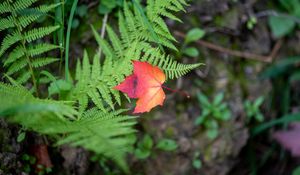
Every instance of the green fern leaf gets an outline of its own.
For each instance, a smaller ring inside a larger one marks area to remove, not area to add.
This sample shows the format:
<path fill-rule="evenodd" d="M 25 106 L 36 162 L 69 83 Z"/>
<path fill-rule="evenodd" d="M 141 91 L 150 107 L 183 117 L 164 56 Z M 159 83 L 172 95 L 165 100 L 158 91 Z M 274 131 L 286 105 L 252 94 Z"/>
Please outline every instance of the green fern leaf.
<path fill-rule="evenodd" d="M 57 58 L 52 58 L 48 57 L 46 58 L 34 58 L 32 61 L 32 66 L 35 68 L 41 67 L 52 63 L 60 60 Z"/>
<path fill-rule="evenodd" d="M 28 71 L 24 71 L 26 72 L 22 72 L 16 80 L 19 84 L 23 84 L 27 82 L 31 77 L 31 73 Z"/>
<path fill-rule="evenodd" d="M 20 59 L 22 60 L 15 61 L 9 68 L 7 72 L 7 75 L 11 75 L 19 71 L 27 66 L 27 60 L 25 59 Z"/>
<path fill-rule="evenodd" d="M 6 1 L 2 2 L 0 4 L 0 14 L 1 14 L 5 13 L 10 12 L 10 4 Z"/>
<path fill-rule="evenodd" d="M 11 21 L 13 21 L 11 16 L 6 17 L 8 18 L 3 18 L 1 19 L 0 17 L 0 31 L 2 31 L 6 29 L 11 28 L 15 26 L 13 22 Z"/>
<path fill-rule="evenodd" d="M 25 33 L 24 37 L 26 41 L 30 43 L 31 42 L 38 39 L 50 34 L 51 33 L 55 31 L 60 27 L 58 26 L 53 26 L 49 27 L 42 27 L 33 29 Z"/>
<path fill-rule="evenodd" d="M 115 55 L 113 50 L 109 44 L 108 43 L 108 42 L 101 38 L 101 37 L 93 26 L 92 25 L 92 30 L 96 40 L 99 45 L 103 51 L 103 52 L 107 57 L 113 59 L 111 58 L 115 58 Z"/>
<path fill-rule="evenodd" d="M 22 38 L 21 34 L 17 31 L 15 31 L 11 34 L 6 35 L 6 36 L 3 40 L 1 45 L 0 54 L 0 58 L 4 53 L 4 52 L 14 44 L 21 40 Z"/>
<path fill-rule="evenodd" d="M 88 106 L 88 96 L 86 94 L 82 94 L 78 99 L 79 107 L 79 113 L 81 114 L 85 111 Z"/>
<path fill-rule="evenodd" d="M 122 58 L 123 54 L 123 50 L 121 42 L 119 39 L 119 38 L 116 34 L 111 28 L 110 26 L 107 26 L 107 32 L 110 40 L 114 49 L 114 50 L 119 58 Z"/>
<path fill-rule="evenodd" d="M 13 5 L 13 6 L 16 11 L 24 9 L 30 6 L 34 3 L 38 1 L 36 0 L 17 0 Z"/>
<path fill-rule="evenodd" d="M 29 47 L 28 52 L 31 57 L 36 56 L 49 51 L 55 49 L 59 48 L 59 46 L 51 44 L 44 43 L 40 43 L 42 44 L 39 44 Z"/>
<path fill-rule="evenodd" d="M 138 30 L 137 31 L 136 27 L 135 19 L 131 11 L 128 6 L 127 2 L 125 0 L 124 5 L 124 14 L 126 22 L 126 23 L 128 26 L 129 32 L 131 32 L 131 35 L 132 33 L 134 39 L 138 37 L 138 32 L 137 34 Z"/>
<path fill-rule="evenodd" d="M 103 105 L 103 103 L 101 99 L 101 97 L 97 90 L 96 91 L 95 87 L 91 87 L 90 91 L 86 93 L 88 94 L 88 95 L 96 106 L 101 110 L 103 111 L 107 111 L 106 110 Z"/>
<path fill-rule="evenodd" d="M 21 46 L 18 46 L 11 52 L 6 60 L 5 59 L 4 66 L 8 66 L 10 64 L 14 62 L 23 56 L 24 56 L 25 52 L 24 51 L 23 46 L 19 45 Z"/>
<path fill-rule="evenodd" d="M 123 15 L 122 12 L 119 12 L 119 29 L 121 36 L 124 47 L 125 48 L 131 47 L 130 46 L 132 38 L 131 37 L 130 39 L 131 35 L 129 35 L 129 32 L 127 28 L 126 27 L 125 20 Z"/>
<path fill-rule="evenodd" d="M 25 15 L 22 16 L 18 18 L 18 22 L 19 21 L 22 28 L 24 28 L 33 22 L 37 20 L 43 15 L 48 14 L 46 13 L 57 7 L 61 4 L 59 2 L 58 4 L 44 5 L 42 5 L 38 7 L 33 9 L 36 13 Z"/>
<path fill-rule="evenodd" d="M 99 53 L 96 53 L 93 59 L 93 63 L 92 67 L 91 78 L 92 80 L 97 81 L 99 78 L 101 74 L 101 68 L 100 61 L 100 57 Z"/>

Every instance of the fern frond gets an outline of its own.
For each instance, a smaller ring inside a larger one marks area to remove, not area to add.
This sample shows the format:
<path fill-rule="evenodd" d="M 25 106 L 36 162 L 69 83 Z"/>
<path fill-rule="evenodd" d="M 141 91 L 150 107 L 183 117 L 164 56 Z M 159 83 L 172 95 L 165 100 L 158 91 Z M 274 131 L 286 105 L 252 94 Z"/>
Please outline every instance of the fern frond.
<path fill-rule="evenodd" d="M 123 50 L 121 40 L 120 42 L 119 38 L 116 33 L 112 30 L 110 26 L 107 26 L 107 32 L 110 40 L 114 49 L 114 53 L 115 51 L 116 53 L 118 57 L 118 58 L 122 58 L 123 54 Z"/>
<path fill-rule="evenodd" d="M 125 49 L 129 47 L 131 43 L 132 39 L 130 34 L 129 36 L 129 32 L 126 26 L 126 22 L 122 13 L 123 12 L 119 12 L 119 18 L 118 16 L 119 25 L 119 29 L 121 36 L 122 41 Z"/>
<path fill-rule="evenodd" d="M 119 110 L 111 112 L 104 112 L 95 108 L 79 113 L 70 105 L 66 102 L 51 100 L 45 100 L 36 98 L 25 88 L 19 85 L 16 86 L 0 83 L 0 111 L 0 116 L 5 116 L 9 117 L 11 121 L 18 123 L 27 128 L 38 132 L 42 134 L 52 135 L 56 137 L 63 134 L 64 136 L 57 140 L 57 145 L 65 144 L 69 144 L 73 146 L 80 146 L 99 154 L 107 157 L 113 160 L 125 170 L 127 169 L 125 158 L 126 153 L 133 149 L 132 148 L 133 140 L 129 136 L 135 132 L 133 126 L 136 122 L 136 117 L 123 115 L 120 114 L 127 110 Z"/>
<path fill-rule="evenodd" d="M 19 84 L 23 84 L 27 82 L 30 78 L 31 76 L 31 72 L 27 71 L 23 71 L 16 80 Z"/>
<path fill-rule="evenodd" d="M 128 26 L 128 28 L 131 33 L 134 37 L 135 38 L 137 38 L 138 34 L 139 33 L 134 33 L 139 31 L 136 28 L 135 20 L 133 14 L 129 8 L 127 3 L 128 2 L 124 1 L 124 14 L 126 22 Z"/>
<path fill-rule="evenodd" d="M 11 75 L 17 72 L 26 67 L 28 62 L 27 61 L 26 59 L 23 59 L 13 62 L 13 64 L 9 66 L 9 69 L 7 71 L 7 75 Z"/>
<path fill-rule="evenodd" d="M 105 111 L 106 111 L 106 110 L 101 99 L 101 97 L 99 93 L 95 87 L 91 87 L 91 88 L 87 93 L 87 94 L 92 101 L 100 110 Z"/>
<path fill-rule="evenodd" d="M 28 14 L 29 15 L 24 15 L 18 18 L 18 22 L 19 21 L 22 28 L 24 28 L 33 22 L 37 20 L 43 15 L 48 14 L 46 13 L 57 7 L 61 4 L 59 3 L 56 4 L 46 5 L 42 5 L 38 7 L 33 9 L 36 13 Z"/>
<path fill-rule="evenodd" d="M 106 103 L 111 109 L 114 109 L 114 105 L 113 98 L 120 104 L 121 102 L 119 92 L 113 89 L 113 88 L 117 83 L 111 75 L 107 76 L 108 69 L 113 73 L 112 65 L 109 63 L 111 59 L 105 59 L 103 66 L 100 63 L 98 52 L 94 57 L 93 62 L 93 66 L 89 63 L 89 59 L 86 51 L 84 51 L 83 64 L 82 62 L 82 66 L 79 60 L 77 63 L 76 70 L 76 80 L 78 81 L 75 86 L 75 88 L 72 92 L 70 98 L 79 102 L 79 103 L 79 108 L 86 109 L 86 99 L 82 99 L 83 95 L 88 97 L 97 107 L 103 111 L 106 111 L 105 106 Z M 80 105 L 84 105 L 82 108 Z"/>
<path fill-rule="evenodd" d="M 132 134 L 136 131 L 132 127 L 135 123 L 135 117 L 129 116 L 116 115 L 113 113 L 104 113 L 97 110 L 92 109 L 83 114 L 82 120 L 76 121 L 66 129 L 69 135 L 58 142 L 59 145 L 68 143 L 74 146 L 82 146 L 97 153 L 111 158 L 122 167 L 126 170 L 126 164 L 124 160 L 125 153 L 130 151 L 132 148 L 131 140 L 127 136 Z"/>
<path fill-rule="evenodd" d="M 13 4 L 14 10 L 19 11 L 17 10 L 21 10 L 24 9 L 30 6 L 34 3 L 38 1 L 39 0 L 18 0 Z"/>
<path fill-rule="evenodd" d="M 8 34 L 3 40 L 1 45 L 0 54 L 0 58 L 4 53 L 4 52 L 14 44 L 21 40 L 22 38 L 21 34 L 17 31 L 15 31 L 11 34 Z"/>
<path fill-rule="evenodd" d="M 169 57 L 165 57 L 167 58 L 165 60 L 161 59 L 159 66 L 163 69 L 167 76 L 167 77 L 171 79 L 178 78 L 186 74 L 192 70 L 200 66 L 200 65 L 204 65 L 202 63 L 192 64 L 182 64 L 177 62 L 173 60 Z"/>
<path fill-rule="evenodd" d="M 101 48 L 102 49 L 104 54 L 109 58 L 111 59 L 115 58 L 115 56 L 114 52 L 112 48 L 107 41 L 101 38 L 101 37 L 93 26 L 92 25 L 92 30 L 96 40 L 98 44 Z"/>
<path fill-rule="evenodd" d="M 10 4 L 6 1 L 2 2 L 0 4 L 0 14 L 1 14 L 5 13 L 10 12 Z"/>
<path fill-rule="evenodd" d="M 5 59 L 4 66 L 7 66 L 17 60 L 23 56 L 24 56 L 25 52 L 24 51 L 23 46 L 20 45 L 18 46 L 11 52 L 6 60 Z"/>
<path fill-rule="evenodd" d="M 25 33 L 24 37 L 27 42 L 31 42 L 38 39 L 50 34 L 51 33 L 55 31 L 60 27 L 58 26 L 52 26 L 50 27 L 42 27 L 33 29 Z"/>
<path fill-rule="evenodd" d="M 59 48 L 59 46 L 51 44 L 46 43 L 42 43 L 40 44 L 39 44 L 32 46 L 28 48 L 28 52 L 31 57 L 39 55 L 52 50 L 55 49 Z"/>
<path fill-rule="evenodd" d="M 12 18 L 13 17 L 9 16 L 5 18 L 3 18 L 1 19 L 0 17 L 0 31 L 2 31 L 6 29 L 11 28 L 15 26 L 13 22 L 12 23 Z"/>
<path fill-rule="evenodd" d="M 35 58 L 31 61 L 33 62 L 31 63 L 34 68 L 36 68 L 44 66 L 50 64 L 54 62 L 59 61 L 59 59 L 57 58 L 45 57 L 47 58 Z"/>
<path fill-rule="evenodd" d="M 8 68 L 7 73 L 9 75 L 16 74 L 15 78 L 23 82 L 28 79 L 28 73 L 24 73 L 23 69 L 27 68 L 27 64 L 30 67 L 32 79 L 34 81 L 36 80 L 33 68 L 37 68 L 42 66 L 47 65 L 55 61 L 54 59 L 41 59 L 39 58 L 34 60 L 34 57 L 59 47 L 54 45 L 38 42 L 32 42 L 38 39 L 40 39 L 49 34 L 53 32 L 59 28 L 59 26 L 53 26 L 36 28 L 34 25 L 30 30 L 26 30 L 26 26 L 36 21 L 40 17 L 61 4 L 61 3 L 45 5 L 46 4 L 35 7 L 33 4 L 39 0 L 6 0 L 0 4 L 0 13 L 8 13 L 5 18 L 0 18 L 0 31 L 6 30 L 6 35 L 2 41 L 0 49 L 0 57 L 4 58 L 3 62 L 4 66 Z M 38 83 L 33 82 L 34 86 Z"/>

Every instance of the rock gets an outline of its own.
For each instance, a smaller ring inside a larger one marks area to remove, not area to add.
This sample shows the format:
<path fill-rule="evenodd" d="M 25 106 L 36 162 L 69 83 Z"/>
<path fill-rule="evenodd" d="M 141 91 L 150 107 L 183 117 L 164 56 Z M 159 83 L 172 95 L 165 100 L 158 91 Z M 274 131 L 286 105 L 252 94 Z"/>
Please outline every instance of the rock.
<path fill-rule="evenodd" d="M 85 175 L 87 172 L 89 159 L 88 161 L 88 152 L 81 148 L 76 148 L 67 146 L 63 146 L 61 151 L 61 155 L 62 155 L 64 159 L 63 166 L 66 171 L 67 169 L 67 174 L 70 175 Z"/>

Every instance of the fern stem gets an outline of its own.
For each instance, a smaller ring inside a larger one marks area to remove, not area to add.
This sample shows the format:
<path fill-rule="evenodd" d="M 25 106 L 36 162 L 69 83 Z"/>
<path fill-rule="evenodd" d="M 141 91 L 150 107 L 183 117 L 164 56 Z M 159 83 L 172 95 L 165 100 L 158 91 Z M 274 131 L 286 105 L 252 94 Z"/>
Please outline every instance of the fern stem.
<path fill-rule="evenodd" d="M 132 0 L 132 1 L 134 5 L 135 6 L 136 6 L 139 12 L 142 16 L 144 20 L 145 24 L 146 23 L 149 30 L 151 34 L 154 38 L 158 44 L 159 47 L 162 52 L 164 52 L 164 50 L 160 43 L 161 43 L 158 36 L 157 35 L 153 28 L 153 27 L 149 21 L 143 10 L 143 9 L 139 3 L 140 2 L 135 1 L 137 0 Z"/>
<path fill-rule="evenodd" d="M 71 28 L 74 15 L 75 11 L 77 6 L 78 0 L 74 0 L 74 2 L 73 2 L 69 18 L 68 23 L 67 33 L 65 45 L 66 45 L 65 56 L 65 78 L 67 82 L 69 79 L 69 47 Z"/>
<path fill-rule="evenodd" d="M 34 73 L 32 64 L 30 58 L 28 51 L 26 47 L 26 42 L 21 32 L 21 26 L 19 24 L 19 20 L 15 17 L 17 17 L 17 15 L 14 9 L 10 7 L 14 21 L 15 21 L 15 24 L 19 33 L 22 37 L 22 40 L 21 41 L 23 49 L 24 49 L 25 55 L 27 62 L 31 75 L 33 83 L 33 84 L 35 91 L 37 97 L 39 97 L 38 87 L 36 79 Z"/>

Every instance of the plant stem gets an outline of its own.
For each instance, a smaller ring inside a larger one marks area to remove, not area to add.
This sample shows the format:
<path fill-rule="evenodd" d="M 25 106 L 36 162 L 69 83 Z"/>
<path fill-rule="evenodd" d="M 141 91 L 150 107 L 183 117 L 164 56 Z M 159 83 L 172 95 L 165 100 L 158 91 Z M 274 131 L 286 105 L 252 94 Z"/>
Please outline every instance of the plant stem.
<path fill-rule="evenodd" d="M 59 3 L 60 1 L 61 5 L 62 6 L 57 7 L 55 14 L 55 21 L 56 25 L 60 25 L 60 28 L 57 33 L 57 37 L 60 48 L 60 60 L 59 69 L 59 73 L 61 73 L 62 66 L 63 62 L 64 52 L 65 47 L 64 40 L 64 9 L 65 1 L 63 0 L 57 0 L 54 2 Z"/>
<path fill-rule="evenodd" d="M 22 41 L 21 39 L 22 46 L 24 50 L 27 62 L 31 75 L 33 83 L 33 84 L 35 91 L 37 97 L 39 97 L 38 87 L 36 79 L 34 74 L 33 67 L 31 63 L 30 57 L 29 56 L 28 51 L 26 47 L 26 42 L 21 32 L 21 28 L 19 24 L 19 20 L 18 22 L 16 11 L 15 13 L 14 9 L 11 9 L 13 18 L 15 22 L 16 27 L 17 27 L 18 32 L 22 37 Z"/>
<path fill-rule="evenodd" d="M 188 98 L 190 98 L 190 95 L 187 93 L 183 91 L 171 89 L 171 88 L 161 85 L 161 87 L 174 93 L 178 93 Z"/>
<path fill-rule="evenodd" d="M 105 34 L 105 30 L 107 22 L 108 16 L 108 14 L 106 13 L 103 19 L 101 31 L 101 38 L 104 38 Z M 100 46 L 98 53 L 99 51 L 99 59 L 101 59 L 101 56 L 102 50 Z"/>
<path fill-rule="evenodd" d="M 74 0 L 74 2 L 73 2 L 69 18 L 68 23 L 67 33 L 65 45 L 66 45 L 65 56 L 65 78 L 67 82 L 69 79 L 69 47 L 71 28 L 74 15 L 75 11 L 77 6 L 78 0 Z"/>

